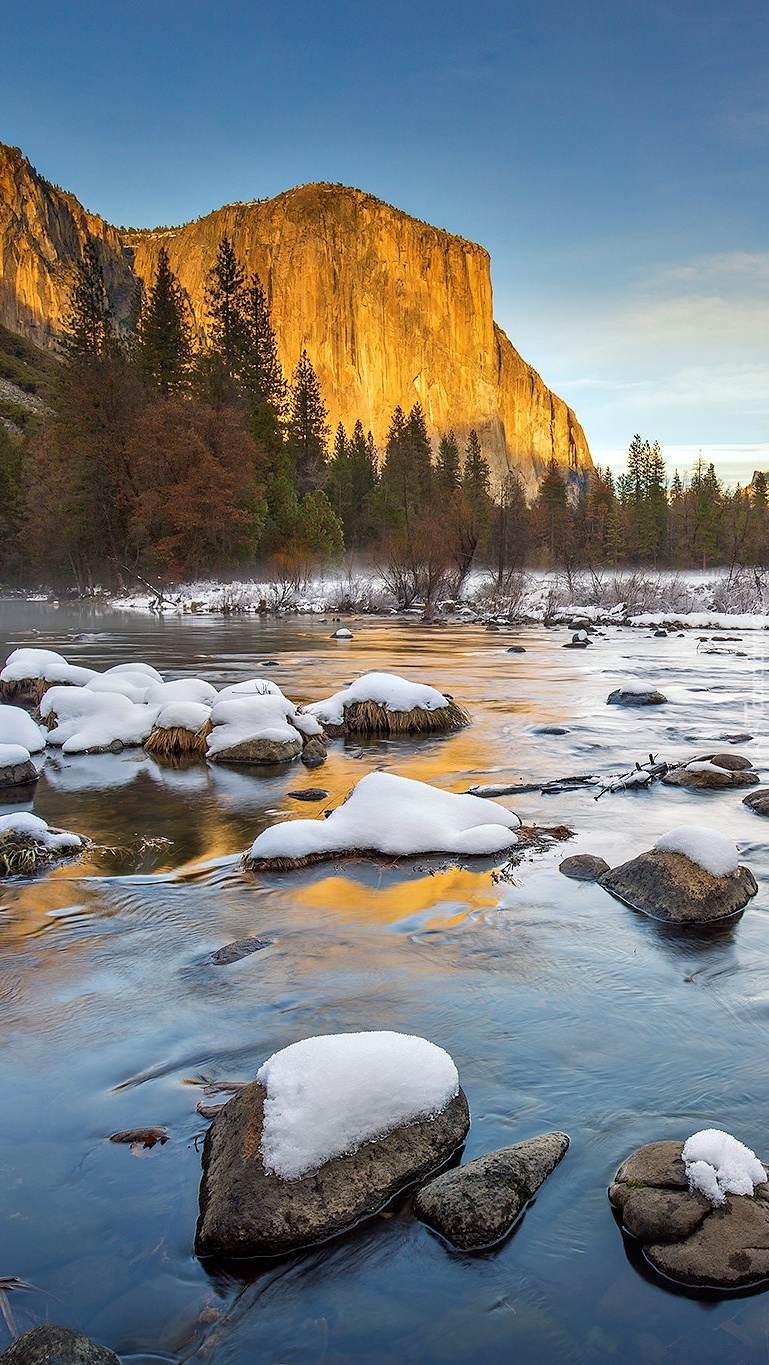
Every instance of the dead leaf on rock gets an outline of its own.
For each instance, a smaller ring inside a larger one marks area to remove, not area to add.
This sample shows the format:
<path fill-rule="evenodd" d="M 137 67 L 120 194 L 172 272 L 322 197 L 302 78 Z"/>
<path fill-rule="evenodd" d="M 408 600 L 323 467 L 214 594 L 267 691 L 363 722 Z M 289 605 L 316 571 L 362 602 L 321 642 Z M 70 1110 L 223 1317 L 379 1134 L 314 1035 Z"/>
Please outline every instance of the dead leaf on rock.
<path fill-rule="evenodd" d="M 136 1155 L 140 1155 L 156 1146 L 165 1144 L 170 1138 L 165 1127 L 157 1126 L 118 1131 L 110 1136 L 110 1141 L 129 1145 L 132 1153 Z"/>

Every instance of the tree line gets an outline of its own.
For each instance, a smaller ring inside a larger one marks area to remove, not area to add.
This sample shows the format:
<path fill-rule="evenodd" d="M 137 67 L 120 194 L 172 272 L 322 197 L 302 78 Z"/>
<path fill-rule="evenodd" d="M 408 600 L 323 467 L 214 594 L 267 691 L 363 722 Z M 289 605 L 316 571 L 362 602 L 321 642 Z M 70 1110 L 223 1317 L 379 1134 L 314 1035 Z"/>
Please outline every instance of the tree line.
<path fill-rule="evenodd" d="M 659 446 L 636 436 L 630 444 L 627 471 L 616 480 L 601 467 L 575 478 L 552 461 L 530 506 L 514 470 L 494 480 L 475 431 L 462 443 L 448 430 L 433 451 L 422 407 L 395 408 L 382 451 L 360 422 L 330 433 L 325 402 L 310 356 L 302 350 L 290 379 L 282 373 L 268 301 L 257 273 L 247 274 L 227 236 L 221 239 L 205 285 L 205 330 L 201 337 L 162 245 L 154 280 L 136 303 L 131 326 L 119 333 L 102 274 L 97 244 L 88 238 L 75 268 L 51 408 L 19 437 L 0 427 L 0 570 L 7 581 L 73 582 L 83 592 L 97 584 L 121 588 L 144 576 L 167 581 L 268 562 L 289 575 L 348 552 L 369 554 L 385 569 L 400 600 L 432 599 L 439 586 L 458 594 L 472 566 L 490 567 L 500 589 L 525 565 L 765 563 L 768 555 L 769 499 L 763 473 L 747 489 L 725 492 L 712 467 L 699 462 L 689 480 L 668 479 Z"/>

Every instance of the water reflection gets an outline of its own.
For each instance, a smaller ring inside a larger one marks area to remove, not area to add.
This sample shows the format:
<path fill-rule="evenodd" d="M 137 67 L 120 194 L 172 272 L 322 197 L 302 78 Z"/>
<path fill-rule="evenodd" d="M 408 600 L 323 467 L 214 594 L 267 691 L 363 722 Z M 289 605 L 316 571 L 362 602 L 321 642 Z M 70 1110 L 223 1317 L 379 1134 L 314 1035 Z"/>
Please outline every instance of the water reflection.
<path fill-rule="evenodd" d="M 568 852 L 596 852 L 614 864 L 637 854 L 677 823 L 712 823 L 735 839 L 761 886 L 741 921 L 727 930 L 682 934 L 620 905 L 595 885 L 570 882 L 556 871 L 563 848 L 525 860 L 510 883 L 494 883 L 491 863 L 337 861 L 295 874 L 245 875 L 239 857 L 267 823 L 313 815 L 340 802 L 362 774 L 376 765 L 459 792 L 478 782 L 548 780 L 578 772 L 619 770 L 651 751 L 677 757 L 727 731 L 751 730 L 757 738 L 741 747 L 757 766 L 769 764 L 763 687 L 751 660 L 697 654 L 693 635 L 656 640 L 640 631 L 611 630 L 584 652 L 561 651 L 562 633 L 535 628 L 509 635 L 528 652 L 508 655 L 507 640 L 470 626 L 439 631 L 372 620 L 354 622 L 355 639 L 341 651 L 326 622 L 133 618 L 90 610 L 2 604 L 3 655 L 23 641 L 59 649 L 75 662 L 100 668 L 141 657 L 169 676 L 206 676 L 220 685 L 254 675 L 264 661 L 292 700 L 319 700 L 368 667 L 386 667 L 447 687 L 474 715 L 468 731 L 427 741 L 333 742 L 323 771 L 161 766 L 141 753 L 47 758 L 32 806 L 47 822 L 84 833 L 105 849 L 160 837 L 170 842 L 152 858 L 117 863 L 98 851 L 37 881 L 0 885 L 0 1013 L 4 1118 L 0 1158 L 0 1212 L 7 1272 L 39 1287 L 23 1300 L 98 1337 L 131 1361 L 196 1359 L 250 1365 L 255 1361 L 510 1361 L 752 1361 L 765 1357 L 765 1304 L 761 1296 L 706 1305 L 667 1294 L 620 1255 L 605 1190 L 622 1158 L 645 1142 L 723 1125 L 765 1156 L 769 1079 L 758 1061 L 769 1038 L 765 893 L 769 856 L 757 817 L 732 793 L 701 794 L 663 787 L 595 799 L 589 789 L 503 798 L 527 822 L 571 824 L 578 832 Z M 390 1027 L 431 1037 L 455 1056 L 473 1110 L 467 1157 L 553 1127 L 570 1132 L 572 1147 L 509 1242 L 492 1258 L 456 1257 L 412 1217 L 408 1199 L 343 1240 L 265 1270 L 211 1278 L 191 1255 L 200 1168 L 200 1080 L 248 1080 L 269 1053 L 311 1032 Z M 630 714 L 605 702 L 619 676 L 659 681 L 672 701 L 657 714 Z M 115 1129 L 166 1124 L 171 1141 L 145 1161 L 108 1142 Z M 271 946 L 227 966 L 210 961 L 217 948 L 251 934 L 272 939 Z M 303 807 L 286 793 L 320 783 L 330 794 L 319 806 Z"/>

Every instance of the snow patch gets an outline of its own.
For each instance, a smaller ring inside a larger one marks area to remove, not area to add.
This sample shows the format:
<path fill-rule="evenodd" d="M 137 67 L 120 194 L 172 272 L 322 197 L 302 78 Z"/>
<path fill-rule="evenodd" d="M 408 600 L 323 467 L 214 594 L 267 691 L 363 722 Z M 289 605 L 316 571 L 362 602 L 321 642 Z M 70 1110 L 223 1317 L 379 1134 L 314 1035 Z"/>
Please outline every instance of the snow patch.
<path fill-rule="evenodd" d="M 18 745 L 28 750 L 30 754 L 41 752 L 45 747 L 45 737 L 41 729 L 26 711 L 19 707 L 7 704 L 0 704 L 0 743 Z"/>
<path fill-rule="evenodd" d="M 366 850 L 404 856 L 428 852 L 444 852 L 471 855 L 495 854 L 518 842 L 513 830 L 521 824 L 518 816 L 494 802 L 476 796 L 444 792 L 421 782 L 382 772 L 372 772 L 359 781 L 346 801 L 323 820 L 294 820 L 275 825 L 258 836 L 251 848 L 249 858 L 299 858 L 311 855 Z"/>
<path fill-rule="evenodd" d="M 0 769 L 9 767 L 13 767 L 30 761 L 31 756 L 27 748 L 17 744 L 12 744 L 0 743 Z"/>
<path fill-rule="evenodd" d="M 80 837 L 72 833 L 62 831 L 52 832 L 45 821 L 31 813 L 20 812 L 0 817 L 0 839 L 12 835 L 30 839 L 40 846 L 53 851 L 62 851 L 83 847 L 83 841 Z"/>
<path fill-rule="evenodd" d="M 707 827 L 682 825 L 677 827 L 660 837 L 654 846 L 656 851 L 674 852 L 682 854 L 714 876 L 721 877 L 730 875 L 736 871 L 739 865 L 739 857 L 737 848 L 731 839 L 719 832 Z"/>
<path fill-rule="evenodd" d="M 259 739 L 282 743 L 297 739 L 298 729 L 291 723 L 296 712 L 295 704 L 278 693 L 232 695 L 222 700 L 217 700 L 210 713 L 213 729 L 207 740 L 208 757 L 214 757 L 218 753 L 243 743 Z"/>
<path fill-rule="evenodd" d="M 444 1050 L 423 1038 L 384 1030 L 343 1034 L 315 1036 L 293 1044 L 272 1055 L 257 1072 L 257 1079 L 266 1089 L 261 1152 L 265 1169 L 286 1180 L 299 1179 L 334 1157 L 354 1151 L 363 1143 L 382 1136 L 402 1125 L 438 1115 L 459 1092 L 459 1079 L 455 1063 Z"/>
<path fill-rule="evenodd" d="M 766 1171 L 754 1152 L 731 1135 L 721 1130 L 709 1129 L 699 1131 L 687 1140 L 683 1148 L 682 1153 L 691 1192 L 700 1192 L 715 1206 L 726 1203 L 726 1194 L 753 1195 L 755 1187 L 767 1181 Z"/>
<path fill-rule="evenodd" d="M 97 674 L 91 669 L 70 665 L 64 657 L 55 651 L 25 647 L 14 650 L 9 656 L 0 675 L 2 682 L 20 682 L 26 679 L 39 679 L 47 682 L 83 686 Z"/>

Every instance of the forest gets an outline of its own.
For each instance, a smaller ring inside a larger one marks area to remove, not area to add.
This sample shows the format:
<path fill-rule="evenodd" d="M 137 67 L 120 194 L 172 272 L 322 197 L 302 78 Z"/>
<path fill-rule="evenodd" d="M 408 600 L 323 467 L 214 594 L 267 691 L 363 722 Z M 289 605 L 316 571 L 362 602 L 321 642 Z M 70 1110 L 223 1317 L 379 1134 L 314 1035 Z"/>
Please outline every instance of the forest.
<path fill-rule="evenodd" d="M 164 584 L 259 565 L 296 577 L 346 554 L 370 560 L 429 600 L 438 582 L 458 596 L 471 569 L 484 566 L 500 588 L 526 566 L 559 568 L 640 565 L 681 568 L 767 564 L 769 557 L 769 496 L 766 474 L 758 470 L 747 488 L 725 489 L 712 465 L 699 460 L 687 479 L 667 471 L 659 444 L 635 435 L 629 445 L 626 471 L 616 479 L 602 467 L 578 476 L 551 462 L 530 504 L 515 470 L 494 479 L 475 430 L 461 444 L 449 429 L 433 449 L 421 405 L 393 412 L 383 450 L 360 423 L 330 432 L 324 399 L 310 355 L 302 351 L 289 378 L 282 371 L 266 294 L 257 275 L 247 273 L 226 236 L 220 242 L 207 282 L 205 335 L 199 336 L 163 247 L 152 285 L 135 303 L 133 326 L 118 334 L 94 243 L 89 240 L 74 271 L 59 363 L 41 360 L 30 383 L 19 377 L 34 350 L 27 342 L 5 348 L 1 374 L 35 394 L 32 411 L 0 407 L 0 580 L 9 588 L 42 583 L 79 590 L 134 588 L 138 580 Z"/>

